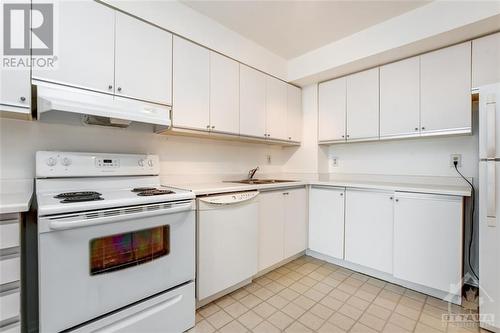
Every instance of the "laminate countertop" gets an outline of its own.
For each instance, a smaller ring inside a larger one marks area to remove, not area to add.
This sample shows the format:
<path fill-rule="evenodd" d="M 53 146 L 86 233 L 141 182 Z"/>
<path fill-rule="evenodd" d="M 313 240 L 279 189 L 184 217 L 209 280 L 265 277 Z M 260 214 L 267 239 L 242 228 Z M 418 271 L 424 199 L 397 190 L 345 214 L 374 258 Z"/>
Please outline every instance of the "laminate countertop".
<path fill-rule="evenodd" d="M 0 182 L 0 214 L 27 212 L 30 208 L 31 202 L 33 195 L 33 179 L 2 179 Z"/>

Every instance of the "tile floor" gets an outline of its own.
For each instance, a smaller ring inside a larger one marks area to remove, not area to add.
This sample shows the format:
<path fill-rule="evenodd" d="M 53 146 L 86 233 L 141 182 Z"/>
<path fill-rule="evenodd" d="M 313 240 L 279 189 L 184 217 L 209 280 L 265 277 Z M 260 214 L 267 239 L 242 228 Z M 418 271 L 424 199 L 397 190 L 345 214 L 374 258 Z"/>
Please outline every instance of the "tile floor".
<path fill-rule="evenodd" d="M 262 333 L 285 332 L 361 332 L 365 333 L 378 332 L 402 333 L 409 332 L 438 332 L 468 333 L 483 331 L 478 328 L 477 322 L 469 321 L 460 323 L 443 321 L 442 314 L 474 314 L 476 310 L 469 310 L 411 290 L 354 272 L 338 266 L 307 256 L 303 256 L 255 280 L 250 284 L 199 309 L 196 314 L 196 325 L 189 333 L 200 333 L 225 332 L 229 333 L 252 332 Z"/>

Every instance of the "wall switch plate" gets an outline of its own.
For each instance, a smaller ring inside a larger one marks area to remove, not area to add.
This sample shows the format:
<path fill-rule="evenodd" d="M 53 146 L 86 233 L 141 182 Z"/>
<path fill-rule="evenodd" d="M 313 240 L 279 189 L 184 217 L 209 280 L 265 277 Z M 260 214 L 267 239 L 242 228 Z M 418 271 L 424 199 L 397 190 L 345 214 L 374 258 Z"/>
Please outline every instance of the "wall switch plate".
<path fill-rule="evenodd" d="M 461 167 L 462 165 L 462 155 L 460 154 L 451 154 L 450 157 L 450 166 L 453 167 L 454 167 L 454 162 L 457 162 L 457 167 Z"/>
<path fill-rule="evenodd" d="M 267 164 L 271 164 L 272 162 L 272 157 L 269 153 L 267 156 L 266 154 L 266 158 Z"/>

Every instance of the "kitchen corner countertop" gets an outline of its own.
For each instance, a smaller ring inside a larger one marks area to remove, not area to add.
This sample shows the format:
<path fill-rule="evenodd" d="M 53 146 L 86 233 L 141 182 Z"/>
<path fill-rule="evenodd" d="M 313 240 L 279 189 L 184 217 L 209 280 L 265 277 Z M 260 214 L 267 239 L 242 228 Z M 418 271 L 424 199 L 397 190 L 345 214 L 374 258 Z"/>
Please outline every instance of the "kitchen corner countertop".
<path fill-rule="evenodd" d="M 243 184 L 223 182 L 183 184 L 177 184 L 172 186 L 193 191 L 197 196 L 221 193 L 235 192 L 253 190 L 268 190 L 309 185 L 371 189 L 394 191 L 410 192 L 434 194 L 462 196 L 471 196 L 471 191 L 467 184 L 462 185 L 454 184 L 433 184 L 405 182 L 403 181 L 374 181 L 350 179 L 336 180 L 298 180 L 284 183 L 264 184 Z"/>
<path fill-rule="evenodd" d="M 0 182 L 0 214 L 15 213 L 25 212 L 29 210 L 33 194 L 33 179 L 2 179 Z"/>

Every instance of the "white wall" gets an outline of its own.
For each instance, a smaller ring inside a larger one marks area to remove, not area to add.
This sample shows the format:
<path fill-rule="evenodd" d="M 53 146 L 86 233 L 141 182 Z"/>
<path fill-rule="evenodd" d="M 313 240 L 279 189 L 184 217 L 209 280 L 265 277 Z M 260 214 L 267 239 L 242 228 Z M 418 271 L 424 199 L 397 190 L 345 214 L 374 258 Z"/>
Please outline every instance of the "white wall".
<path fill-rule="evenodd" d="M 205 139 L 166 136 L 127 129 L 105 128 L 93 126 L 80 126 L 24 121 L 20 120 L 0 119 L 0 178 L 34 178 L 35 156 L 36 150 L 49 150 L 120 153 L 151 153 L 160 155 L 162 175 L 174 182 L 185 180 L 201 181 L 220 177 L 224 174 L 234 174 L 238 176 L 245 174 L 249 169 L 259 165 L 262 173 L 273 173 L 282 171 L 282 166 L 293 152 L 284 150 L 280 147 L 261 144 L 243 143 Z M 267 155 L 272 155 L 272 164 L 267 164 Z"/>

